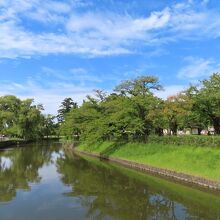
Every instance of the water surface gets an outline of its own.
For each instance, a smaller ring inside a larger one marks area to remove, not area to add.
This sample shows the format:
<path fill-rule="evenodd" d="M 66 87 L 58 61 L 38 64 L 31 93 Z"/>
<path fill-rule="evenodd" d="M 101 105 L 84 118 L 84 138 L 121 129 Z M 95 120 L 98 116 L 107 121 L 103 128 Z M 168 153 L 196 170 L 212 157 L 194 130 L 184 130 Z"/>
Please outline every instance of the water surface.
<path fill-rule="evenodd" d="M 165 219 L 211 219 L 215 220 L 220 219 L 220 196 L 203 192 L 158 178 L 125 168 L 104 162 L 89 158 L 76 156 L 69 152 L 64 152 L 59 144 L 49 144 L 28 146 L 21 148 L 16 148 L 9 150 L 0 151 L 0 219 L 5 220 L 11 219 L 12 220 L 47 220 L 110 219 Z"/>

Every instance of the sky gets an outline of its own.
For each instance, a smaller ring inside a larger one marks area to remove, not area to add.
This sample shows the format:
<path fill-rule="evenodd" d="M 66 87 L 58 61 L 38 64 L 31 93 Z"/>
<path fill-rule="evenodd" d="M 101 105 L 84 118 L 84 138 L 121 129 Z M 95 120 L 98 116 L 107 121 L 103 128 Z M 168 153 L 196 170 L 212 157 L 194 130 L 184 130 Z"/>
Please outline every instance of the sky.
<path fill-rule="evenodd" d="M 156 94 L 163 98 L 172 95 L 186 88 L 190 84 L 206 78 L 214 72 L 219 72 L 220 66 L 220 0 L 64 0 L 0 0 L 0 96 L 11 94 L 22 98 L 34 98 L 36 103 L 43 103 L 46 113 L 56 114 L 58 108 L 63 98 L 70 97 L 80 104 L 87 94 L 92 94 L 94 89 L 99 89 L 111 92 L 117 84 L 126 79 L 133 79 L 141 75 L 153 75 L 158 76 L 165 90 Z"/>

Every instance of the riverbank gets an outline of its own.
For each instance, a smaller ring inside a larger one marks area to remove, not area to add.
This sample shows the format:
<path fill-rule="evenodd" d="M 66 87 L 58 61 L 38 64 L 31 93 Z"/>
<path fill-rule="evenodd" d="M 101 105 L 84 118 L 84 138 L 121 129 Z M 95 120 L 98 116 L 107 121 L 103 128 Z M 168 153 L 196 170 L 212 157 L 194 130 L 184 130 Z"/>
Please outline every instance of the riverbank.
<path fill-rule="evenodd" d="M 89 155 L 106 159 L 137 169 L 172 178 L 176 180 L 195 184 L 199 186 L 220 190 L 220 149 L 218 148 L 201 147 L 181 146 L 173 146 L 154 144 L 141 144 L 137 143 L 121 144 L 117 144 L 110 142 L 105 142 L 105 143 L 94 145 L 89 147 L 82 144 L 76 148 L 76 151 Z"/>
<path fill-rule="evenodd" d="M 34 140 L 25 140 L 19 139 L 15 140 L 17 139 L 12 140 L 0 141 L 0 150 L 2 149 L 6 149 L 6 148 L 18 146 L 27 144 L 37 142 L 42 142 L 47 141 L 45 142 L 52 141 L 57 141 L 55 140 L 59 141 L 59 138 L 55 137 L 50 137 L 52 138 L 45 138 L 41 140 L 36 141 Z"/>
<path fill-rule="evenodd" d="M 24 144 L 31 143 L 29 141 L 21 140 L 8 140 L 6 141 L 1 141 L 0 144 L 0 149 L 4 149 L 9 147 L 18 146 Z"/>

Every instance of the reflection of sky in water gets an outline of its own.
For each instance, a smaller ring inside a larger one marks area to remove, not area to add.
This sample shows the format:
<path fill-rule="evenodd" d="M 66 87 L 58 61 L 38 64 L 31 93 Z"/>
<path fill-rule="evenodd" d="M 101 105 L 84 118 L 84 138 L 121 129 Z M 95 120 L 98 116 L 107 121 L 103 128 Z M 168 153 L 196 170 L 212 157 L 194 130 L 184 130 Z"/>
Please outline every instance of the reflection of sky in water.
<path fill-rule="evenodd" d="M 0 164 L 1 168 L 6 169 L 10 168 L 12 164 L 12 163 L 11 159 L 3 156 L 1 157 L 0 158 Z"/>
<path fill-rule="evenodd" d="M 64 156 L 64 152 L 61 150 L 58 152 L 54 152 L 51 154 L 51 158 L 52 162 L 56 162 L 58 158 L 60 158 Z"/>
<path fill-rule="evenodd" d="M 61 175 L 57 171 L 56 163 L 57 159 L 64 156 L 63 151 L 53 152 L 51 155 L 51 162 L 48 164 L 46 164 L 37 171 L 41 179 L 39 183 L 28 183 L 31 189 L 30 191 L 26 191 L 18 189 L 16 191 L 16 196 L 11 202 L 7 203 L 0 204 L 0 220 L 16 219 L 17 220 L 58 220 L 63 219 L 64 215 L 66 219 L 74 219 L 78 220 L 84 219 L 88 209 L 81 206 L 81 199 L 77 197 L 66 197 L 65 194 L 72 191 L 72 188 L 63 184 L 61 180 Z M 5 157 L 1 157 L 1 163 L 6 167 L 11 167 L 12 162 L 9 158 Z"/>
<path fill-rule="evenodd" d="M 38 172 L 40 177 L 41 177 L 41 183 L 48 183 L 60 178 L 61 175 L 57 172 L 56 163 L 57 159 L 63 157 L 64 155 L 63 151 L 58 151 L 60 152 L 53 152 L 51 155 L 51 163 L 47 165 L 45 165 L 41 168 L 40 168 Z"/>
<path fill-rule="evenodd" d="M 181 204 L 177 202 L 173 201 L 170 201 L 170 205 L 171 209 L 170 208 L 169 214 L 170 216 L 175 215 L 173 216 L 178 216 L 178 220 L 184 220 L 187 215 L 187 211 L 185 207 Z M 164 205 L 165 208 L 167 204 L 165 203 L 168 201 L 164 199 L 167 199 L 163 196 L 159 194 L 154 194 L 156 195 L 151 195 L 149 199 L 149 200 L 152 205 L 156 205 L 159 201 L 160 205 Z"/>
<path fill-rule="evenodd" d="M 100 214 L 104 217 L 99 219 L 148 219 L 146 216 L 150 217 L 149 219 L 211 219 L 215 220 L 218 218 L 207 218 L 207 216 L 212 217 L 212 212 L 203 218 L 199 218 L 205 213 L 201 207 L 203 207 L 192 202 L 187 203 L 178 196 L 169 191 L 161 185 L 154 188 L 153 182 L 158 184 L 158 180 L 152 180 L 148 179 L 149 183 L 139 181 L 135 178 L 125 175 L 119 170 L 109 165 L 105 164 L 107 167 L 97 165 L 77 157 L 70 158 L 57 148 L 53 150 L 42 148 L 28 148 L 20 154 L 16 154 L 18 149 L 14 150 L 15 156 L 10 160 L 7 153 L 0 157 L 1 164 L 4 168 L 2 174 L 9 172 L 5 168 L 11 168 L 12 173 L 16 171 L 20 174 L 16 180 L 20 179 L 17 185 L 10 184 L 16 189 L 16 193 L 14 194 L 9 202 L 0 203 L 0 220 L 61 220 L 67 220 L 96 219 Z M 28 181 L 28 191 L 22 186 L 28 174 L 32 176 L 36 175 L 39 181 Z M 13 178 L 9 178 L 9 181 L 2 185 L 0 180 L 0 185 L 2 192 L 10 191 L 10 187 L 6 185 L 12 183 Z M 36 169 L 31 173 L 28 173 L 35 164 Z M 29 158 L 31 154 L 34 158 Z M 140 218 L 140 214 L 144 216 Z M 23 172 L 25 169 L 27 173 Z M 27 168 L 22 170 L 21 168 Z M 115 218 L 110 216 L 116 216 Z"/>
<path fill-rule="evenodd" d="M 43 179 L 41 179 L 41 183 L 43 182 L 47 182 L 52 181 L 58 178 L 58 174 L 56 170 L 56 166 L 53 164 L 51 164 L 47 166 L 42 166 L 44 167 L 40 168 L 38 174 L 39 172 L 39 176 Z"/>
<path fill-rule="evenodd" d="M 51 163 L 49 165 L 45 165 L 41 168 L 40 168 L 38 172 L 40 177 L 41 177 L 41 183 L 48 183 L 53 181 L 57 179 L 60 179 L 60 174 L 58 174 L 57 169 L 55 164 L 56 164 L 57 159 L 63 157 L 64 155 L 63 151 L 58 151 L 60 152 L 53 152 L 51 155 Z"/>

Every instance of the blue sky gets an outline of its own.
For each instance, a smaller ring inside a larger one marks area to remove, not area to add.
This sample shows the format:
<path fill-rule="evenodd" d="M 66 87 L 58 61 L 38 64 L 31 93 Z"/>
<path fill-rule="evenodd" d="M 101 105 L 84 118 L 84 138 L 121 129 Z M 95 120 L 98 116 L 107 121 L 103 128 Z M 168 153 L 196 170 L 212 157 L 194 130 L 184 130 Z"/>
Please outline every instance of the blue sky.
<path fill-rule="evenodd" d="M 110 91 L 123 80 L 136 77 L 140 75 L 157 75 L 166 90 L 157 94 L 164 98 L 186 88 L 188 84 L 208 77 L 211 73 L 220 71 L 220 2 L 216 0 L 115 0 L 15 0 L 0 0 L 0 95 L 13 94 L 23 98 L 33 97 L 38 102 L 44 104 L 46 112 L 55 114 L 60 103 L 65 97 L 71 97 L 79 103 L 88 94 L 92 94 L 93 89 L 102 89 Z"/>

